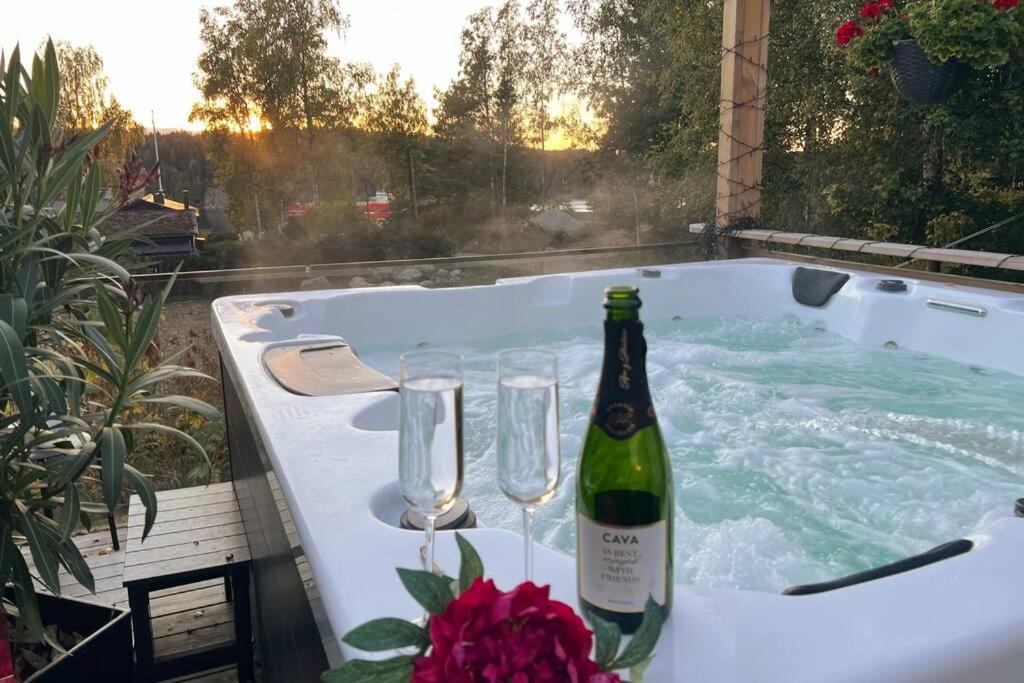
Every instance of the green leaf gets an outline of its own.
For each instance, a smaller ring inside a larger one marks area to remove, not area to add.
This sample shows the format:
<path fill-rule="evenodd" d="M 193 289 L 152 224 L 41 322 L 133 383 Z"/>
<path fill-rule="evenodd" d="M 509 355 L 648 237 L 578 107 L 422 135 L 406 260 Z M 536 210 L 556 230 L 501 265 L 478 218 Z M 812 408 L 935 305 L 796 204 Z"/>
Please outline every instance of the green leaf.
<path fill-rule="evenodd" d="M 94 161 L 90 166 L 84 185 L 82 192 L 81 207 L 81 218 L 83 227 L 90 228 L 92 224 L 97 206 L 101 196 L 101 190 L 100 185 L 101 179 L 101 175 L 98 162 Z"/>
<path fill-rule="evenodd" d="M 60 590 L 57 561 L 51 551 L 35 518 L 35 513 L 19 500 L 16 504 L 17 514 L 15 515 L 16 525 L 23 534 L 29 546 L 33 561 L 41 579 L 46 587 L 56 595 L 60 595 Z"/>
<path fill-rule="evenodd" d="M 123 354 L 127 354 L 128 346 L 121 310 L 108 292 L 106 285 L 99 283 L 95 283 L 94 288 L 97 299 L 97 307 L 107 335 L 121 350 Z"/>
<path fill-rule="evenodd" d="M 145 518 L 142 538 L 143 542 L 147 537 L 151 530 L 155 521 L 157 513 L 157 500 L 154 489 L 147 477 L 130 465 L 125 465 L 125 475 L 132 487 L 140 497 L 145 509 Z"/>
<path fill-rule="evenodd" d="M 72 482 L 64 490 L 64 500 L 60 517 L 61 535 L 62 540 L 67 540 L 73 532 L 77 526 L 80 510 L 80 500 L 76 485 Z"/>
<path fill-rule="evenodd" d="M 360 650 L 369 651 L 382 651 L 408 647 L 416 647 L 421 650 L 425 650 L 430 644 L 430 636 L 423 628 L 403 619 L 393 618 L 379 618 L 363 624 L 348 632 L 341 640 L 345 643 Z"/>
<path fill-rule="evenodd" d="M 13 551 L 13 564 L 12 583 L 15 590 L 15 599 L 19 612 L 19 626 L 25 629 L 29 636 L 37 640 L 41 639 L 43 632 L 43 627 L 39 612 L 34 583 L 22 554 L 14 546 Z M 9 535 L 5 534 L 0 540 L 0 543 L 14 545 Z"/>
<path fill-rule="evenodd" d="M 352 660 L 347 662 L 341 667 L 324 672 L 321 677 L 322 683 L 408 683 L 412 677 L 413 663 L 418 656 L 412 655 L 404 655 L 389 659 L 373 661 L 367 660 Z"/>
<path fill-rule="evenodd" d="M 595 660 L 602 671 L 612 671 L 611 665 L 617 656 L 621 640 L 621 631 L 618 625 L 612 622 L 606 621 L 592 614 L 588 614 L 588 620 L 593 630 L 595 638 Z"/>
<path fill-rule="evenodd" d="M 31 413 L 33 400 L 28 379 L 28 374 L 25 359 L 25 352 L 20 339 L 13 327 L 0 319 L 0 373 L 3 377 L 4 386 L 9 390 L 20 414 L 26 416 Z"/>
<path fill-rule="evenodd" d="M 6 585 L 14 569 L 14 554 L 20 554 L 14 544 L 10 541 L 12 529 L 10 525 L 5 523 L 0 531 L 0 539 L 5 539 L 0 542 L 0 585 Z"/>
<path fill-rule="evenodd" d="M 73 481 L 77 480 L 93 460 L 95 455 L 96 444 L 92 441 L 84 445 L 77 453 L 67 458 L 61 460 L 62 467 L 52 482 L 52 486 L 58 490 L 63 489 Z"/>
<path fill-rule="evenodd" d="M 0 320 L 8 323 L 15 331 L 20 339 L 24 337 L 25 333 L 28 314 L 26 302 L 24 298 L 16 297 L 8 293 L 0 294 Z"/>
<path fill-rule="evenodd" d="M 163 302 L 162 297 L 147 297 L 137 318 L 128 342 L 128 350 L 125 355 L 125 373 L 134 369 L 147 350 L 158 329 Z"/>
<path fill-rule="evenodd" d="M 632 639 L 611 666 L 611 670 L 615 670 L 629 668 L 641 663 L 651 655 L 659 639 L 664 618 L 662 608 L 649 596 L 645 607 L 643 620 Z"/>
<path fill-rule="evenodd" d="M 178 395 L 169 395 L 165 396 L 156 396 L 137 399 L 131 402 L 133 405 L 140 404 L 166 404 L 173 405 L 198 414 L 208 419 L 218 419 L 221 415 L 220 411 L 204 401 L 190 397 Z"/>
<path fill-rule="evenodd" d="M 119 501 L 125 472 L 126 447 L 123 437 L 119 429 L 112 427 L 103 427 L 100 438 L 100 454 L 104 500 L 110 514 L 114 512 Z"/>
<path fill-rule="evenodd" d="M 74 262 L 81 268 L 80 262 L 87 263 L 98 266 L 126 282 L 130 279 L 130 275 L 127 270 L 113 261 L 105 257 L 89 253 L 75 252 L 66 256 L 68 259 Z"/>
<path fill-rule="evenodd" d="M 397 572 L 403 584 L 412 597 L 432 615 L 440 614 L 454 598 L 453 594 L 448 582 L 443 578 L 427 571 L 398 568 Z"/>
<path fill-rule="evenodd" d="M 92 592 L 95 592 L 95 581 L 92 573 L 80 551 L 71 539 L 62 539 L 61 534 L 55 522 L 44 517 L 37 520 L 39 530 L 51 549 L 57 556 L 61 563 L 80 584 Z"/>
<path fill-rule="evenodd" d="M 468 590 L 475 580 L 484 575 L 484 569 L 482 561 L 479 555 L 473 546 L 460 534 L 456 532 L 455 537 L 461 556 L 458 583 L 460 593 Z"/>

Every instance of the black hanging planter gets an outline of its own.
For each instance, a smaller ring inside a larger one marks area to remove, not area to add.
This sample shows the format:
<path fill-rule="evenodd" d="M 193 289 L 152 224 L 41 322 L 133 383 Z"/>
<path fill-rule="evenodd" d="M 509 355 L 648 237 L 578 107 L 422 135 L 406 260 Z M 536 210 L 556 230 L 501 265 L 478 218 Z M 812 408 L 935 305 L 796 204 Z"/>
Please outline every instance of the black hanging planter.
<path fill-rule="evenodd" d="M 895 87 L 904 99 L 917 104 L 932 105 L 945 101 L 964 84 L 969 67 L 965 64 L 954 60 L 938 65 L 930 61 L 916 40 L 912 39 L 898 41 L 894 47 L 892 62 L 892 80 Z"/>

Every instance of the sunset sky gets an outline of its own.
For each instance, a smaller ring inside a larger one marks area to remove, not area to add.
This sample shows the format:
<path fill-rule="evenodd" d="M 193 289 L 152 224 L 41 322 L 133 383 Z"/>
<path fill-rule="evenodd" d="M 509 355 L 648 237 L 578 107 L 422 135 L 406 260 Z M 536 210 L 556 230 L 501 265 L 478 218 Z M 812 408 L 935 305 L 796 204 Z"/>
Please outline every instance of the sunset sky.
<path fill-rule="evenodd" d="M 48 35 L 80 45 L 92 44 L 103 58 L 112 91 L 148 128 L 151 110 L 155 110 L 157 128 L 197 128 L 188 122 L 188 114 L 198 95 L 191 80 L 200 50 L 198 16 L 200 8 L 224 3 L 213 0 L 132 0 L 39 0 L 17 3 L 0 24 L 0 49 L 9 50 L 20 40 L 23 50 L 36 49 Z M 402 65 L 403 73 L 414 77 L 421 95 L 432 109 L 434 86 L 444 87 L 457 74 L 460 33 L 468 14 L 496 0 L 341 0 L 341 10 L 350 16 L 351 25 L 345 37 L 331 39 L 330 52 L 345 61 L 367 61 L 381 72 L 397 61 Z"/>

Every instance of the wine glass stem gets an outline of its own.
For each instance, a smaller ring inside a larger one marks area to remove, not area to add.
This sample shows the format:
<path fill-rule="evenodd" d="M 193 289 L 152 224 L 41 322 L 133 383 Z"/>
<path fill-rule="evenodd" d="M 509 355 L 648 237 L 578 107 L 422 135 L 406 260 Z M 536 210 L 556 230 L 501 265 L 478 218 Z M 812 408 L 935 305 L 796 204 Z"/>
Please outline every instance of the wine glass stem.
<path fill-rule="evenodd" d="M 533 546 L 534 524 L 534 514 L 535 508 L 531 506 L 523 506 L 524 541 L 525 575 L 525 581 L 533 581 Z"/>
<path fill-rule="evenodd" d="M 424 515 L 425 521 L 426 570 L 435 574 L 435 528 L 437 515 L 433 514 Z"/>

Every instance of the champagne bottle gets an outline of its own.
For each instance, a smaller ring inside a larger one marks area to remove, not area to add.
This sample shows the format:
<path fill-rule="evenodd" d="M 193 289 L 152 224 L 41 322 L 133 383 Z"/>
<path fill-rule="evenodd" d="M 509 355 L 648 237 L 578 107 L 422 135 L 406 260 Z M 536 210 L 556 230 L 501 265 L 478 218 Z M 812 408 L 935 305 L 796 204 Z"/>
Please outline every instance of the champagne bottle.
<path fill-rule="evenodd" d="M 649 595 L 662 607 L 666 618 L 671 607 L 673 582 L 673 527 L 674 505 L 671 467 L 652 404 L 645 367 L 646 345 L 639 316 L 640 300 L 636 286 L 615 286 L 605 290 L 605 350 L 600 382 L 591 415 L 591 419 L 577 467 L 577 573 L 580 602 L 584 611 L 619 625 L 623 633 L 633 633 L 642 621 L 643 611 Z"/>

